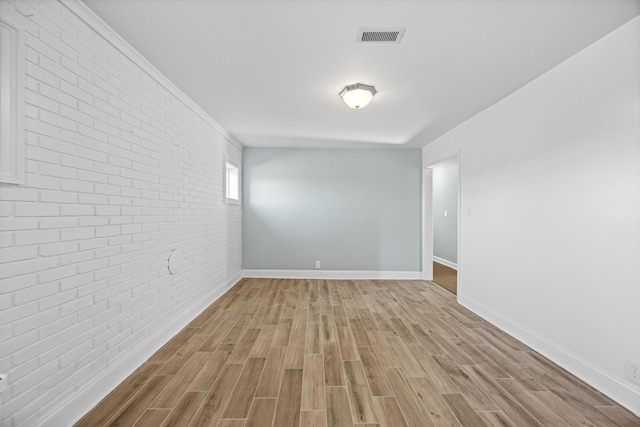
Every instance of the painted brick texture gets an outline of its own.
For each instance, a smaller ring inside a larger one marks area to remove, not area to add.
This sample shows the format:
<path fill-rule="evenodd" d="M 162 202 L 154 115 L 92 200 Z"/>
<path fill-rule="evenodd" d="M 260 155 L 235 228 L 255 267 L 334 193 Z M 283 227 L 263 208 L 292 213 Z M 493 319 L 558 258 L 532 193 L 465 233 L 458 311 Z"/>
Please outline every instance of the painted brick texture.
<path fill-rule="evenodd" d="M 26 31 L 26 99 L 25 185 L 0 184 L 0 372 L 9 374 L 9 387 L 1 393 L 3 426 L 33 426 L 128 354 L 186 310 L 236 281 L 241 275 L 241 207 L 224 204 L 222 171 L 224 155 L 241 164 L 242 151 L 222 134 L 57 0 L 0 0 L 0 14 Z M 178 275 L 168 274 L 167 257 L 176 247 L 183 250 L 185 265 Z"/>

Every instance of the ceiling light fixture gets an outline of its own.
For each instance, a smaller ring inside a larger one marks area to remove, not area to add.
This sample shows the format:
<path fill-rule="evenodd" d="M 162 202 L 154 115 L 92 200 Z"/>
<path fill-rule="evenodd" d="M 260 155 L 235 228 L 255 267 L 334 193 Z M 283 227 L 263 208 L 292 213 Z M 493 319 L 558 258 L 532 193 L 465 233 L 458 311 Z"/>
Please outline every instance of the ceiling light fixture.
<path fill-rule="evenodd" d="M 350 108 L 357 109 L 364 108 L 372 99 L 377 92 L 374 86 L 358 83 L 355 84 L 347 85 L 339 94 Z"/>

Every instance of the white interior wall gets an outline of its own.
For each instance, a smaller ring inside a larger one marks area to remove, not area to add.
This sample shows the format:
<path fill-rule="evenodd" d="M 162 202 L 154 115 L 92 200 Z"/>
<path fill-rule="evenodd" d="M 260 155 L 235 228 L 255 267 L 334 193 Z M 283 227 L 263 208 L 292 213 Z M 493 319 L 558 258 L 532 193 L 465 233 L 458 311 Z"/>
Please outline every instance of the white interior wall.
<path fill-rule="evenodd" d="M 0 14 L 26 32 L 26 104 L 25 185 L 0 184 L 0 373 L 8 373 L 8 388 L 1 393 L 3 426 L 71 425 L 173 335 L 241 277 L 241 207 L 223 204 L 223 159 L 225 155 L 240 165 L 243 148 L 79 2 L 37 1 L 1 1 Z M 177 247 L 184 252 L 184 268 L 176 275 L 169 275 L 167 257 Z"/>
<path fill-rule="evenodd" d="M 457 127 L 423 149 L 423 165 L 432 164 L 461 150 L 461 237 L 458 300 L 640 415 L 640 387 L 625 379 L 625 359 L 640 361 L 640 248 L 640 67 L 640 18 L 636 18 L 508 97 Z"/>

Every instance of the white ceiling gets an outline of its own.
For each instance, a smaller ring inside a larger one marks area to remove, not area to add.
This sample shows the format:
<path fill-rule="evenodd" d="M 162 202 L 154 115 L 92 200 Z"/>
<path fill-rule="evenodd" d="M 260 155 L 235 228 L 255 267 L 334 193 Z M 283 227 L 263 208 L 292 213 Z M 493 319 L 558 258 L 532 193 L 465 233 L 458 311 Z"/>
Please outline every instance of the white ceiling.
<path fill-rule="evenodd" d="M 346 0 L 85 0 L 86 4 L 245 146 L 296 147 L 349 147 L 388 146 L 421 147 L 563 61 L 639 14 L 640 0 Z M 375 85 L 379 92 L 364 110 L 350 110 L 337 95 L 344 85 L 358 82 Z M 401 44 L 356 44 L 357 30 L 362 27 L 407 27 Z"/>

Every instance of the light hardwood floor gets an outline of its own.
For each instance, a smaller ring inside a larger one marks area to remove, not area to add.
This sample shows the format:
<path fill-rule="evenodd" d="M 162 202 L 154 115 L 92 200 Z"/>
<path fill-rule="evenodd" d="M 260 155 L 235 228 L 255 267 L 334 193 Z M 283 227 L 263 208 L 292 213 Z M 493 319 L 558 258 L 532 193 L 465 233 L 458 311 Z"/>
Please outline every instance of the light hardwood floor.
<path fill-rule="evenodd" d="M 187 326 L 75 425 L 82 427 L 115 426 L 313 427 L 494 426 L 639 426 L 640 419 L 552 363 L 457 304 L 453 295 L 432 283 L 416 281 L 349 281 L 244 279 Z"/>
<path fill-rule="evenodd" d="M 439 285 L 455 295 L 457 295 L 457 270 L 454 269 L 434 261 L 433 264 L 433 282 Z"/>

